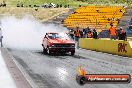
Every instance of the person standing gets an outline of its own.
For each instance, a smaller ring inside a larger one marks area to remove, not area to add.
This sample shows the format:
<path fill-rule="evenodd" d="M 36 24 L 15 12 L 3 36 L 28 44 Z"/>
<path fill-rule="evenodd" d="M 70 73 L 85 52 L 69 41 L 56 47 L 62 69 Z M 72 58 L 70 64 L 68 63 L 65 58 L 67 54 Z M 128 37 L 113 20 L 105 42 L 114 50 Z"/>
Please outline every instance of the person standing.
<path fill-rule="evenodd" d="M 1 47 L 3 47 L 2 40 L 3 36 L 2 35 L 2 31 L 0 27 L 0 37 Z"/>
<path fill-rule="evenodd" d="M 80 32 L 79 27 L 77 27 L 77 30 L 76 28 L 74 35 L 75 33 L 75 41 L 77 41 L 77 48 L 79 48 L 79 44 Z"/>
<path fill-rule="evenodd" d="M 77 29 L 76 28 L 74 35 L 75 33 L 75 41 L 77 41 L 78 43 L 80 36 L 80 31 L 78 26 Z"/>
<path fill-rule="evenodd" d="M 93 33 L 93 38 L 96 39 L 98 38 L 98 35 L 96 30 L 94 28 Z"/>
<path fill-rule="evenodd" d="M 86 29 L 83 29 L 83 38 L 86 38 L 87 36 L 87 34 Z"/>
<path fill-rule="evenodd" d="M 80 38 L 83 38 L 83 31 L 80 31 Z"/>
<path fill-rule="evenodd" d="M 112 39 L 116 40 L 116 28 L 112 25 L 114 24 L 110 24 L 111 27 L 110 27 L 108 31 L 109 31 L 110 38 L 112 41 Z"/>
<path fill-rule="evenodd" d="M 118 35 L 118 39 L 121 40 L 127 41 L 127 37 L 126 33 L 122 27 L 120 27 L 120 30 Z"/>
<path fill-rule="evenodd" d="M 90 30 L 91 32 L 91 30 L 88 26 L 86 29 L 87 34 Z"/>
<path fill-rule="evenodd" d="M 72 29 L 70 29 L 69 32 L 71 38 L 74 39 L 74 30 Z"/>
<path fill-rule="evenodd" d="M 87 34 L 87 38 L 92 38 L 92 32 L 90 30 Z"/>

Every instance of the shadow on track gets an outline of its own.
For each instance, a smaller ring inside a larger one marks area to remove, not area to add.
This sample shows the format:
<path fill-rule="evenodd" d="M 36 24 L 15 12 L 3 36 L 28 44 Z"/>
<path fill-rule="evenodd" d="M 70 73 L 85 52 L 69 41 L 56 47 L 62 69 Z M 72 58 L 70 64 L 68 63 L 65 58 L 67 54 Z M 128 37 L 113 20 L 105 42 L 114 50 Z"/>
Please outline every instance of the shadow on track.
<path fill-rule="evenodd" d="M 41 51 L 36 51 L 38 52 L 34 52 L 39 54 L 44 56 L 45 56 L 45 55 L 49 57 L 53 57 L 61 59 L 66 59 L 70 58 L 71 59 L 76 59 L 74 58 L 79 59 L 90 59 L 88 58 L 77 55 L 73 55 L 72 57 L 69 53 L 54 53 L 50 55 L 46 54 L 45 54 Z"/>
<path fill-rule="evenodd" d="M 34 52 L 42 55 L 53 56 L 72 56 L 68 53 L 53 53 L 50 55 L 42 53 L 44 52 L 38 51 L 36 52 Z"/>

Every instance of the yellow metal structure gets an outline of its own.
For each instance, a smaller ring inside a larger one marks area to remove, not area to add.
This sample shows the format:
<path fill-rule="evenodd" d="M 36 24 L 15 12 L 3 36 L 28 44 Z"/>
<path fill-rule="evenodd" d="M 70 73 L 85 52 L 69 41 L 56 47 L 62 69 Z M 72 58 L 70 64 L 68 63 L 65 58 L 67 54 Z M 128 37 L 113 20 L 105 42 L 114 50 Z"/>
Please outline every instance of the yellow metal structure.
<path fill-rule="evenodd" d="M 86 28 L 88 27 L 97 29 L 98 32 L 100 32 L 105 29 L 108 29 L 110 24 L 110 23 L 114 23 L 112 24 L 116 27 L 118 23 L 118 20 L 121 20 L 122 17 L 125 12 L 125 8 L 124 8 L 121 6 L 83 6 L 78 8 L 77 8 L 74 13 L 70 14 L 64 21 L 64 26 L 66 26 L 68 28 L 74 28 L 78 27 L 82 28 Z"/>

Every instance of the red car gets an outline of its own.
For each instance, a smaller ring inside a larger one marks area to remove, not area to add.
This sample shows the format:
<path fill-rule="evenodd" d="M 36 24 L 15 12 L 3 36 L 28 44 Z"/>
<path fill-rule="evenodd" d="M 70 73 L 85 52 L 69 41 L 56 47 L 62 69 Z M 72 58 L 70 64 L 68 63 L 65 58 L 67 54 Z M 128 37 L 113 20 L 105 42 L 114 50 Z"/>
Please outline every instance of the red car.
<path fill-rule="evenodd" d="M 74 55 L 75 53 L 75 42 L 69 38 L 69 36 L 65 33 L 46 33 L 46 34 L 43 39 L 42 43 L 43 51 L 46 55 L 47 52 L 48 54 L 57 53 L 66 53 L 70 52 L 71 55 Z"/>

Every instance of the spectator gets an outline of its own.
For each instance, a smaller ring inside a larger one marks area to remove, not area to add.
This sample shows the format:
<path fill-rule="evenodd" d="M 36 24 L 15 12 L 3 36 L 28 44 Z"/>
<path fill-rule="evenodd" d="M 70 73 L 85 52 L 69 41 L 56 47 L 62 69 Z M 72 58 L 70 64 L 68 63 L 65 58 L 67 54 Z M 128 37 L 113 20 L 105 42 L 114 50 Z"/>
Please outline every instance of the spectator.
<path fill-rule="evenodd" d="M 96 11 L 99 12 L 99 8 L 97 8 Z"/>
<path fill-rule="evenodd" d="M 77 41 L 77 43 L 80 37 L 80 31 L 78 26 L 74 33 L 75 35 L 75 41 Z"/>
<path fill-rule="evenodd" d="M 20 7 L 19 3 L 18 5 L 17 3 L 17 7 Z"/>
<path fill-rule="evenodd" d="M 90 30 L 87 34 L 87 38 L 92 38 L 92 32 Z"/>
<path fill-rule="evenodd" d="M 119 25 L 120 20 L 118 17 L 116 20 L 118 23 Z"/>
<path fill-rule="evenodd" d="M 3 7 L 6 7 L 6 3 L 5 4 L 4 2 Z"/>
<path fill-rule="evenodd" d="M 79 42 L 78 44 L 80 36 L 80 31 L 78 26 L 75 32 L 74 31 L 75 37 L 75 41 L 77 41 L 77 48 L 79 48 Z"/>
<path fill-rule="evenodd" d="M 111 21 L 110 24 L 110 26 L 113 25 L 113 21 Z"/>
<path fill-rule="evenodd" d="M 110 21 L 110 18 L 106 19 L 109 21 Z"/>
<path fill-rule="evenodd" d="M 72 29 L 70 29 L 69 32 L 70 37 L 73 39 L 74 39 L 74 30 Z"/>
<path fill-rule="evenodd" d="M 3 47 L 2 40 L 3 36 L 2 35 L 2 31 L 0 27 L 0 37 L 1 47 Z"/>
<path fill-rule="evenodd" d="M 91 30 L 88 26 L 86 29 L 87 34 L 90 30 L 91 32 Z"/>
<path fill-rule="evenodd" d="M 80 31 L 80 38 L 83 38 L 83 31 Z"/>
<path fill-rule="evenodd" d="M 62 4 L 60 4 L 60 9 L 62 6 Z"/>
<path fill-rule="evenodd" d="M 61 22 L 64 23 L 64 19 L 62 19 Z"/>
<path fill-rule="evenodd" d="M 6 4 L 4 0 L 3 3 L 3 7 L 6 7 Z"/>
<path fill-rule="evenodd" d="M 59 8 L 59 5 L 57 3 L 56 8 Z"/>
<path fill-rule="evenodd" d="M 127 37 L 126 33 L 121 26 L 120 29 L 118 36 L 118 39 L 121 40 L 127 41 Z"/>
<path fill-rule="evenodd" d="M 50 2 L 48 8 L 52 8 L 52 4 Z"/>
<path fill-rule="evenodd" d="M 87 36 L 87 34 L 86 29 L 83 29 L 83 38 L 86 38 Z"/>
<path fill-rule="evenodd" d="M 67 8 L 67 5 L 64 5 L 64 8 Z"/>
<path fill-rule="evenodd" d="M 38 8 L 35 8 L 35 11 L 38 11 Z"/>
<path fill-rule="evenodd" d="M 93 38 L 96 39 L 98 38 L 97 32 L 94 28 L 93 33 Z"/>
<path fill-rule="evenodd" d="M 121 12 L 122 12 L 121 8 L 120 11 Z"/>
<path fill-rule="evenodd" d="M 112 20 L 113 23 L 115 19 L 114 18 L 110 19 Z"/>
<path fill-rule="evenodd" d="M 29 5 L 30 8 L 32 5 Z"/>
<path fill-rule="evenodd" d="M 69 4 L 67 6 L 69 9 Z"/>
<path fill-rule="evenodd" d="M 21 7 L 24 7 L 23 3 L 22 5 L 21 3 Z"/>
<path fill-rule="evenodd" d="M 108 31 L 109 31 L 110 38 L 112 41 L 112 39 L 116 40 L 116 28 L 112 26 L 114 25 L 112 24 L 109 25 L 112 27 L 110 27 Z"/>
<path fill-rule="evenodd" d="M 78 6 L 81 7 L 81 5 Z"/>
<path fill-rule="evenodd" d="M 34 7 L 37 7 L 37 5 L 34 5 Z"/>

